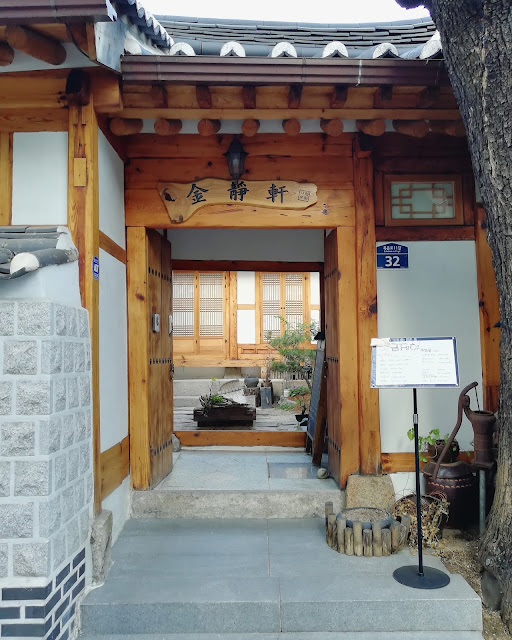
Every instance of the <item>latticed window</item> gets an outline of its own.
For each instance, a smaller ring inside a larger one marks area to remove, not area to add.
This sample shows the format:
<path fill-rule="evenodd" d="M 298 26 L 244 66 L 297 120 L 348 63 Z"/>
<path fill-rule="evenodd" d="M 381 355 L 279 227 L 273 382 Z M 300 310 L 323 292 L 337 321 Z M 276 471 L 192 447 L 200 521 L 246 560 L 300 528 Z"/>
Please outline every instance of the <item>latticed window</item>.
<path fill-rule="evenodd" d="M 303 273 L 261 273 L 262 291 L 262 341 L 268 342 L 270 335 L 273 339 L 282 333 L 281 317 L 290 323 L 290 327 L 294 328 L 304 322 L 304 299 L 305 279 Z"/>
<path fill-rule="evenodd" d="M 222 273 L 201 273 L 199 276 L 199 335 L 203 336 L 216 337 L 223 336 L 224 332 L 223 325 L 223 292 L 224 290 Z"/>
<path fill-rule="evenodd" d="M 173 300 L 172 304 L 173 310 L 174 337 L 194 337 L 194 273 L 182 273 L 178 272 L 173 274 Z"/>
<path fill-rule="evenodd" d="M 461 201 L 461 184 L 459 176 L 403 176 L 386 176 L 385 221 L 387 225 L 406 225 L 463 224 Z"/>

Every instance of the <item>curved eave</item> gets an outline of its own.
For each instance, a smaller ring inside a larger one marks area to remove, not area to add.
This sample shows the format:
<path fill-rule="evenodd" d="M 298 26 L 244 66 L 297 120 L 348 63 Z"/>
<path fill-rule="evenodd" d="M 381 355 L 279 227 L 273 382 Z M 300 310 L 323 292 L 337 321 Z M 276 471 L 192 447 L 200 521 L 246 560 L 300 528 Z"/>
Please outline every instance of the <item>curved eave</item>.
<path fill-rule="evenodd" d="M 382 59 L 375 60 L 335 58 L 325 59 L 301 58 L 220 58 L 216 56 L 173 57 L 169 56 L 123 56 L 121 63 L 123 80 L 132 83 L 143 83 L 162 82 L 171 84 L 246 85 L 279 85 L 286 84 L 309 85 L 326 85 L 373 86 L 386 85 L 409 86 L 450 86 L 443 60 L 420 60 Z"/>
<path fill-rule="evenodd" d="M 117 14 L 109 0 L 82 0 L 78 2 L 74 0 L 1 0 L 0 5 L 0 24 L 37 24 L 61 22 L 88 21 L 112 21 L 116 19 Z"/>

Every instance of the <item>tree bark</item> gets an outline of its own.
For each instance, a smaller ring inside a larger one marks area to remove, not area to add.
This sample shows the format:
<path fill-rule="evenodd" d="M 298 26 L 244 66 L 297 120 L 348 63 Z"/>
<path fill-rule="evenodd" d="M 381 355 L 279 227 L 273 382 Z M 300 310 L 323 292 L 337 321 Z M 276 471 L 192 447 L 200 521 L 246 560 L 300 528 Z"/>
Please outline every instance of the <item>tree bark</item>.
<path fill-rule="evenodd" d="M 501 331 L 500 354 L 500 390 L 498 420 L 498 463 L 496 493 L 485 533 L 481 541 L 480 558 L 482 565 L 496 577 L 503 592 L 502 615 L 507 626 L 512 630 L 512 266 L 512 100 L 512 58 L 509 53 L 512 40 L 512 9 L 510 0 L 432 0 L 424 4 L 430 10 L 441 36 L 444 56 L 455 95 L 465 124 L 475 175 L 487 213 L 488 239 L 492 252 L 497 285 L 500 297 Z M 410 7 L 421 4 L 412 0 L 397 0 L 400 5 Z"/>

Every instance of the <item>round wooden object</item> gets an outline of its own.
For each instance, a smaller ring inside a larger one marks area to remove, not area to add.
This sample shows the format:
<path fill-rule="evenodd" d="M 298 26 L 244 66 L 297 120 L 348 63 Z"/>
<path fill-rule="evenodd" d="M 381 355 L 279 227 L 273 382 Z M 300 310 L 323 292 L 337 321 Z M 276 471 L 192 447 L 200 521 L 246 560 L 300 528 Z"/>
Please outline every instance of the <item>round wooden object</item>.
<path fill-rule="evenodd" d="M 255 135 L 258 131 L 260 127 L 260 124 L 259 120 L 253 119 L 247 119 L 243 121 L 241 128 L 243 134 L 247 137 L 251 137 Z"/>
<path fill-rule="evenodd" d="M 155 121 L 154 125 L 154 129 L 157 134 L 161 136 L 169 136 L 178 134 L 182 128 L 182 121 L 180 120 L 160 118 Z"/>
<path fill-rule="evenodd" d="M 295 118 L 289 118 L 291 119 L 283 120 L 282 124 L 284 132 L 288 135 L 292 136 L 296 136 L 300 133 L 301 127 L 299 120 Z"/>

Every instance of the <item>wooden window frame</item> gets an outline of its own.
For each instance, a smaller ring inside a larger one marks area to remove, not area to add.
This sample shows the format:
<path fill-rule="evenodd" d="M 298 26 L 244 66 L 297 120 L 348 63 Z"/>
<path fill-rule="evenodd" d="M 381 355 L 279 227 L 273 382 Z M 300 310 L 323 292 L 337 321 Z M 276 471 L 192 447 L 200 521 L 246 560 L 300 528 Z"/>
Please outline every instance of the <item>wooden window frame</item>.
<path fill-rule="evenodd" d="M 464 225 L 462 175 L 430 174 L 383 174 L 384 225 L 390 227 L 435 226 L 459 226 Z M 406 183 L 409 182 L 421 183 L 444 182 L 451 182 L 453 185 L 453 200 L 454 218 L 446 218 L 396 219 L 392 218 L 391 193 L 391 185 L 395 183 Z"/>

